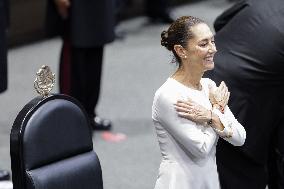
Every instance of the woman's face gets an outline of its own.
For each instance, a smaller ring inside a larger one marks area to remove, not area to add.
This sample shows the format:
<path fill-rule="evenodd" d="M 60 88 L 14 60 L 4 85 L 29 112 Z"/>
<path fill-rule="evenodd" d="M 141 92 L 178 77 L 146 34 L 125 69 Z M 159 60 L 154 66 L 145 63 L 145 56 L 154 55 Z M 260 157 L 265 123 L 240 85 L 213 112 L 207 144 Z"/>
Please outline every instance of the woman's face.
<path fill-rule="evenodd" d="M 197 69 L 201 69 L 201 71 L 205 71 L 210 70 L 214 68 L 214 63 L 213 58 L 216 52 L 217 52 L 214 40 L 214 37 L 209 27 L 205 24 L 203 22 L 192 27 L 191 30 L 193 34 L 193 38 L 189 39 L 187 47 L 187 55 L 188 59 L 187 62 Z"/>

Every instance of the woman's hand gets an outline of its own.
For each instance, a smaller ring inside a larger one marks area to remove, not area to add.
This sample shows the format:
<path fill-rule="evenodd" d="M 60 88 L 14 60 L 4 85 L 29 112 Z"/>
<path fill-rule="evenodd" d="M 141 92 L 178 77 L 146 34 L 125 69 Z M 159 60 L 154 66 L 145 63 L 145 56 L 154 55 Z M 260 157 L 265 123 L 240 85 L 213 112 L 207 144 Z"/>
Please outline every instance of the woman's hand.
<path fill-rule="evenodd" d="M 202 106 L 195 102 L 190 99 L 188 101 L 184 101 L 180 100 L 175 104 L 175 108 L 178 113 L 179 116 L 190 120 L 195 122 L 198 123 L 204 124 L 204 123 L 209 121 L 211 118 L 211 111 Z"/>
<path fill-rule="evenodd" d="M 55 4 L 56 4 L 57 10 L 60 16 L 64 19 L 66 19 L 68 16 L 68 10 L 70 6 L 70 0 L 54 0 Z"/>
<path fill-rule="evenodd" d="M 219 108 L 222 112 L 223 111 L 228 102 L 230 94 L 226 85 L 224 81 L 222 81 L 220 85 L 214 90 L 212 86 L 209 86 L 209 99 L 213 107 Z"/>

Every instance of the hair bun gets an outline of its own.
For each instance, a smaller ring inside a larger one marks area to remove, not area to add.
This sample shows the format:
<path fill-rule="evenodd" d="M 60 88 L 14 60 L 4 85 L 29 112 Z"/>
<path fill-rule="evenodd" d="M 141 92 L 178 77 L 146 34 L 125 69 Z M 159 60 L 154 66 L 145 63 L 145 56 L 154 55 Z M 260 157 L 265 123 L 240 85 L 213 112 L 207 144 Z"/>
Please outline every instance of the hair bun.
<path fill-rule="evenodd" d="M 161 45 L 165 47 L 169 50 L 170 50 L 169 47 L 168 36 L 168 32 L 167 31 L 163 31 L 161 34 Z"/>

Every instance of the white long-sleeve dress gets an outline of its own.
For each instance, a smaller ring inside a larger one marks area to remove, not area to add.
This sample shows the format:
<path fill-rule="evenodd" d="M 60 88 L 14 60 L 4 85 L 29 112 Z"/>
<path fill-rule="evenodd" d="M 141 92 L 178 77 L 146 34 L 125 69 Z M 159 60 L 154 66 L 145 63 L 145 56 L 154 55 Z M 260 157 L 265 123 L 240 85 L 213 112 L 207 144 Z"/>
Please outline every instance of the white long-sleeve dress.
<path fill-rule="evenodd" d="M 235 118 L 227 105 L 223 115 L 219 110 L 215 109 L 212 111 L 217 114 L 220 120 L 225 127 L 223 131 L 215 130 L 207 125 L 200 125 L 187 119 L 179 117 L 174 107 L 174 103 L 178 100 L 185 100 L 189 98 L 195 101 L 208 109 L 213 109 L 209 100 L 209 84 L 216 87 L 215 83 L 211 80 L 207 78 L 201 78 L 202 91 L 189 88 L 172 78 L 168 78 L 166 82 L 156 91 L 152 108 L 152 117 L 156 130 L 158 140 L 162 156 L 162 160 L 160 165 L 158 177 L 156 182 L 155 189 L 219 189 L 220 187 L 216 164 L 216 159 L 215 155 L 217 142 L 220 136 L 233 145 L 238 146 L 243 145 L 245 141 L 246 135 L 245 129 Z"/>

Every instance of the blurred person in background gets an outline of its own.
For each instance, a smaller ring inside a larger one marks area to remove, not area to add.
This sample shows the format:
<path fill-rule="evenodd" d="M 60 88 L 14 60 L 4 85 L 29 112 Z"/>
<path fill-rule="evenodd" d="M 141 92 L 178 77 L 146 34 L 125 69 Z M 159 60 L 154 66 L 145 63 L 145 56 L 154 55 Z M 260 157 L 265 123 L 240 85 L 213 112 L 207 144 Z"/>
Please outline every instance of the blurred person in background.
<path fill-rule="evenodd" d="M 241 124 L 245 127 L 247 134 L 247 138 L 246 142 L 242 147 L 238 147 L 231 145 L 224 140 L 220 140 L 217 147 L 217 165 L 222 189 L 265 189 L 267 185 L 271 189 L 284 189 L 284 84 L 284 4 L 283 0 L 242 0 L 237 3 L 218 17 L 214 24 L 216 32 L 215 39 L 218 46 L 218 51 L 214 57 L 215 69 L 207 75 L 216 82 L 219 83 L 224 80 L 231 92 L 229 105 L 233 113 Z"/>
<path fill-rule="evenodd" d="M 0 93 L 4 92 L 7 88 L 7 43 L 6 39 L 7 35 L 8 23 L 9 16 L 8 18 L 9 13 L 8 4 L 8 0 L 0 0 Z"/>
<path fill-rule="evenodd" d="M 111 127 L 111 122 L 98 116 L 95 109 L 98 102 L 99 97 L 102 71 L 104 46 L 108 43 L 114 41 L 115 10 L 114 12 L 115 4 L 114 0 L 97 0 L 93 1 L 71 0 L 48 0 L 46 21 L 47 27 L 47 35 L 52 36 L 59 34 L 62 36 L 63 40 L 60 62 L 60 93 L 71 95 L 81 102 L 88 114 L 94 130 L 109 130 Z"/>
<path fill-rule="evenodd" d="M 7 34 L 9 14 L 8 0 L 0 0 L 0 93 L 4 92 L 7 88 L 7 38 Z M 9 172 L 5 170 L 0 170 L 0 181 L 7 180 L 11 179 L 10 178 Z"/>
<path fill-rule="evenodd" d="M 4 170 L 0 170 L 0 183 L 2 181 L 9 180 L 10 179 L 10 175 L 8 171 Z"/>
<path fill-rule="evenodd" d="M 144 13 L 147 17 L 149 22 L 154 24 L 157 23 L 169 24 L 173 22 L 174 20 L 171 14 L 170 7 L 170 0 L 143 0 L 142 4 L 144 8 Z M 115 0 L 116 4 L 116 12 L 118 19 L 118 23 L 120 20 L 120 16 L 124 14 L 124 10 L 126 9 L 130 9 L 134 6 L 138 6 L 140 2 L 138 3 L 137 1 L 133 0 Z"/>
<path fill-rule="evenodd" d="M 149 19 L 150 22 L 155 23 L 164 23 L 169 24 L 173 22 L 174 20 L 171 15 L 170 12 L 169 5 L 170 1 L 168 0 L 146 0 L 145 3 L 146 14 Z"/>

